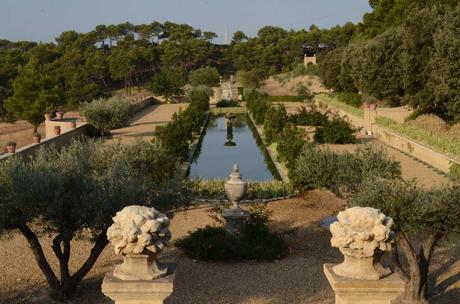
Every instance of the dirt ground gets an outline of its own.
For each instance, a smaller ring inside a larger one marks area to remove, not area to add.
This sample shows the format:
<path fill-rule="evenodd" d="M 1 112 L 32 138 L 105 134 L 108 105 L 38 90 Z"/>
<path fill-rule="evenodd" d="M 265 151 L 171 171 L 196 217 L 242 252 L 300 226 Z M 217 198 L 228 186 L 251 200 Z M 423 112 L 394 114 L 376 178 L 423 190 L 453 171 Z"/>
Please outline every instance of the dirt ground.
<path fill-rule="evenodd" d="M 242 263 L 207 263 L 192 260 L 182 255 L 179 249 L 170 246 L 162 255 L 162 262 L 177 262 L 174 292 L 165 304 L 205 303 L 222 304 L 290 304 L 294 303 L 317 304 L 334 304 L 334 295 L 322 271 L 323 263 L 336 263 L 341 261 L 341 254 L 330 246 L 330 233 L 318 224 L 324 217 L 334 214 L 343 208 L 343 202 L 328 191 L 311 191 L 301 197 L 269 203 L 269 207 L 273 212 L 271 227 L 282 234 L 292 251 L 290 255 L 278 261 L 267 263 L 246 262 Z M 23 237 L 18 233 L 14 233 L 10 239 L 3 240 L 0 249 L 0 257 L 2 272 L 0 279 L 0 304 L 35 304 L 56 303 L 47 298 L 45 282 Z M 451 244 L 437 251 L 432 269 L 442 292 L 432 303 L 437 304 L 460 303 L 460 263 L 459 258 L 460 244 L 451 240 Z M 80 287 L 75 298 L 67 303 L 90 304 L 99 304 L 112 303 L 99 291 L 104 275 L 121 259 L 113 254 L 112 248 L 108 246 Z M 196 229 L 213 223 L 204 208 L 177 213 L 173 218 L 171 228 L 174 240 Z M 88 254 L 90 247 L 86 241 L 75 241 L 72 245 L 72 270 L 76 268 Z M 51 257 L 50 239 L 42 236 L 46 256 Z M 52 260 L 52 265 L 56 268 L 56 261 Z"/>
<path fill-rule="evenodd" d="M 149 140 L 153 138 L 156 126 L 166 124 L 171 121 L 172 115 L 180 109 L 185 110 L 189 104 L 174 104 L 157 104 L 149 106 L 135 115 L 129 122 L 130 126 L 110 131 L 114 140 L 120 139 L 124 143 L 128 143 L 134 141 L 136 138 L 141 137 L 145 140 Z"/>
<path fill-rule="evenodd" d="M 311 76 L 307 75 L 296 77 L 287 77 L 287 74 L 276 75 L 278 79 L 272 76 L 268 79 L 262 82 L 261 88 L 268 94 L 272 96 L 293 96 L 297 95 L 297 87 L 303 84 L 308 87 L 311 93 L 325 93 L 330 92 L 322 84 L 318 76 Z M 283 81 L 278 81 L 279 77 L 287 80 Z"/>

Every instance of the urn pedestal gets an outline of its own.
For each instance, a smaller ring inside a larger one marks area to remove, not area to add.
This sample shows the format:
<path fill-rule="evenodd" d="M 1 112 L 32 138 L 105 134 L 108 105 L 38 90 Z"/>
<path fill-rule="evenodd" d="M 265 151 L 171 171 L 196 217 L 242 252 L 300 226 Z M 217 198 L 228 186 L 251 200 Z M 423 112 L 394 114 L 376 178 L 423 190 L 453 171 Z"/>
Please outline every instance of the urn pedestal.
<path fill-rule="evenodd" d="M 405 283 L 397 274 L 393 273 L 379 280 L 366 280 L 349 278 L 337 275 L 334 271 L 334 264 L 324 264 L 324 273 L 335 293 L 335 304 L 391 304 L 391 302 L 404 292 L 405 287 Z"/>
<path fill-rule="evenodd" d="M 243 233 L 245 225 L 250 223 L 251 219 L 251 216 L 249 212 L 240 208 L 232 209 L 228 209 L 224 210 L 222 215 L 226 222 L 225 229 L 231 234 L 235 236 L 239 236 Z"/>
<path fill-rule="evenodd" d="M 102 291 L 104 295 L 111 299 L 117 304 L 163 304 L 165 299 L 173 293 L 173 283 L 175 275 L 175 270 L 176 266 L 173 264 L 167 264 L 168 273 L 166 275 L 158 279 L 152 280 L 134 280 L 128 281 L 117 278 L 112 273 L 108 273 L 105 277 L 102 284 Z"/>

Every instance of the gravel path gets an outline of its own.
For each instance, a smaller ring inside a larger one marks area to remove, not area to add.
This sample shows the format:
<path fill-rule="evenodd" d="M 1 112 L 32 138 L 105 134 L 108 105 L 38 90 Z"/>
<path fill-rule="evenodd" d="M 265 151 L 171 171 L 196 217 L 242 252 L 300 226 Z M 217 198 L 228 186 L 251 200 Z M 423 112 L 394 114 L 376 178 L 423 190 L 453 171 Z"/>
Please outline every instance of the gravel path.
<path fill-rule="evenodd" d="M 173 246 L 164 251 L 161 259 L 166 262 L 176 262 L 178 266 L 175 281 L 174 292 L 165 304 L 200 304 L 204 303 L 223 304 L 290 304 L 294 303 L 313 304 L 334 304 L 334 295 L 322 271 L 323 262 L 333 263 L 341 261 L 341 254 L 330 246 L 330 234 L 319 226 L 319 221 L 325 217 L 335 213 L 343 207 L 343 202 L 328 191 L 310 191 L 302 197 L 268 203 L 269 207 L 273 212 L 271 228 L 281 233 L 293 251 L 288 257 L 272 263 L 260 263 L 252 262 L 227 264 L 198 262 L 185 257 Z M 46 295 L 46 285 L 27 244 L 21 235 L 14 233 L 9 240 L 2 240 L 0 248 L 0 257 L 2 273 L 0 277 L 0 304 L 54 304 Z M 434 304 L 460 303 L 460 260 L 460 244 L 451 239 L 451 246 L 445 246 L 436 252 L 436 260 L 432 268 L 447 291 L 435 298 Z M 112 249 L 109 245 L 81 285 L 74 299 L 65 303 L 92 304 L 106 304 L 111 303 L 100 291 L 101 282 L 104 276 L 120 259 L 113 254 Z M 196 229 L 213 223 L 204 209 L 176 213 L 171 228 L 175 240 Z M 75 241 L 72 247 L 72 270 L 81 263 L 91 249 L 86 241 Z M 47 256 L 51 256 L 49 237 L 42 237 Z M 52 260 L 52 265 L 56 268 L 56 261 Z"/>

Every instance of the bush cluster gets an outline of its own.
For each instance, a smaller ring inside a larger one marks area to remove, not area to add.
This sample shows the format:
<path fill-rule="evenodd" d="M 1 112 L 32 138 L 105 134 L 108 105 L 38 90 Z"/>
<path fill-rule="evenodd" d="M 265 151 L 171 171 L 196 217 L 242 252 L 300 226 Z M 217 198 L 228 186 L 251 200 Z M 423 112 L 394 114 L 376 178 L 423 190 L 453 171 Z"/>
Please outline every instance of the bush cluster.
<path fill-rule="evenodd" d="M 292 95 L 278 96 L 271 96 L 271 95 L 267 97 L 267 100 L 270 102 L 302 102 L 306 99 L 305 96 L 296 96 Z"/>
<path fill-rule="evenodd" d="M 338 93 L 337 94 L 337 98 L 341 101 L 349 105 L 359 108 L 362 106 L 363 101 L 361 95 L 357 93 L 351 92 L 340 92 Z"/>
<path fill-rule="evenodd" d="M 260 92 L 256 90 L 246 90 L 244 96 L 248 108 L 257 125 L 263 124 L 265 119 L 266 113 L 270 108 L 270 103 L 267 99 L 267 95 Z"/>
<path fill-rule="evenodd" d="M 184 250 L 185 254 L 194 259 L 209 261 L 237 261 L 246 260 L 271 261 L 279 259 L 285 256 L 288 252 L 288 247 L 282 238 L 269 230 L 268 225 L 270 213 L 263 207 L 256 207 L 251 209 L 252 223 L 246 226 L 241 237 L 237 238 L 229 234 L 224 228 L 210 226 L 200 229 L 181 239 L 176 242 L 177 246 Z"/>
<path fill-rule="evenodd" d="M 324 188 L 328 189 L 338 195 L 343 195 L 355 192 L 358 187 L 367 175 L 374 175 L 390 179 L 400 177 L 401 171 L 399 162 L 390 158 L 381 150 L 377 150 L 370 147 L 361 147 L 354 153 L 346 153 L 340 154 L 332 152 L 328 149 L 320 148 L 310 145 L 305 145 L 300 155 L 297 160 L 293 170 L 289 172 L 291 181 L 296 189 L 305 190 Z"/>
<path fill-rule="evenodd" d="M 330 120 L 325 121 L 322 126 L 318 127 L 314 136 L 315 142 L 322 144 L 352 144 L 358 142 L 354 134 L 357 131 L 351 127 L 351 125 L 342 118 L 337 115 Z"/>
<path fill-rule="evenodd" d="M 291 125 L 287 125 L 279 135 L 277 138 L 277 143 L 276 148 L 278 155 L 278 159 L 286 164 L 289 171 L 293 170 L 295 166 L 297 160 L 302 150 L 303 146 L 308 144 L 304 139 L 305 134 L 299 129 L 295 126 Z"/>
<path fill-rule="evenodd" d="M 235 100 L 221 100 L 216 103 L 216 107 L 219 108 L 235 107 L 239 107 L 239 102 Z"/>
<path fill-rule="evenodd" d="M 289 119 L 294 125 L 305 126 L 321 126 L 327 123 L 328 119 L 327 115 L 323 114 L 319 111 L 317 109 L 313 104 L 309 110 L 306 107 L 302 106 L 298 111 L 296 114 L 290 115 Z"/>
<path fill-rule="evenodd" d="M 204 67 L 194 70 L 191 71 L 189 75 L 189 81 L 191 85 L 196 86 L 205 85 L 203 86 L 213 87 L 218 85 L 220 81 L 220 76 L 218 71 L 215 67 L 211 67 L 207 66 L 209 67 Z"/>
<path fill-rule="evenodd" d="M 209 108 L 209 93 L 205 90 L 194 90 L 189 93 L 190 103 L 189 107 L 184 111 L 181 110 L 173 115 L 171 122 L 164 126 L 157 127 L 155 132 L 156 138 L 161 144 L 164 150 L 170 155 L 177 157 L 182 160 L 187 159 L 189 152 L 189 146 L 197 132 L 199 132 L 207 115 Z"/>
<path fill-rule="evenodd" d="M 284 105 L 280 105 L 274 109 L 273 107 L 270 111 L 266 111 L 263 125 L 264 129 L 264 138 L 268 145 L 276 141 L 279 134 L 281 133 L 288 122 L 288 116 Z"/>
<path fill-rule="evenodd" d="M 83 104 L 80 110 L 82 116 L 84 116 L 87 122 L 97 128 L 102 134 L 116 128 L 125 127 L 132 113 L 131 105 L 128 100 L 114 99 L 97 99 L 89 103 Z"/>

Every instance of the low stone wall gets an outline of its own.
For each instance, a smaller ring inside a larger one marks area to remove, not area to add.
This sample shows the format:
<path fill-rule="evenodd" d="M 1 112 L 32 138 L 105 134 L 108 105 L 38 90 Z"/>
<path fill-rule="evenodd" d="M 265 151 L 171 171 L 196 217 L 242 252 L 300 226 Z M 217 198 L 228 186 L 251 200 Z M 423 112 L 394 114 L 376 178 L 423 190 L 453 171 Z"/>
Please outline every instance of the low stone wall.
<path fill-rule="evenodd" d="M 450 172 L 450 167 L 454 164 L 460 164 L 460 161 L 455 160 L 445 154 L 436 151 L 420 143 L 414 141 L 399 134 L 393 132 L 373 122 L 375 119 L 376 115 L 369 117 L 369 121 L 366 125 L 366 120 L 334 107 L 328 105 L 329 109 L 343 117 L 353 125 L 353 126 L 361 128 L 363 127 L 370 130 L 373 136 L 382 142 L 398 150 L 422 161 L 443 172 L 448 173 Z M 377 107 L 376 113 L 381 116 L 383 113 L 392 120 L 389 109 L 381 109 L 380 113 Z M 401 109 L 396 109 L 396 113 L 401 113 Z M 365 113 L 365 117 L 370 116 Z"/>
<path fill-rule="evenodd" d="M 51 137 L 44 139 L 38 144 L 31 144 L 17 149 L 14 155 L 18 155 L 25 160 L 29 160 L 33 158 L 40 147 L 52 145 L 58 149 L 60 149 L 70 143 L 72 139 L 85 136 L 88 134 L 88 131 L 91 126 L 85 123 L 81 123 L 74 129 L 69 129 L 61 133 L 60 135 Z M 8 153 L 0 156 L 0 161 L 6 159 L 12 155 Z"/>
<path fill-rule="evenodd" d="M 132 108 L 134 113 L 140 112 L 141 111 L 152 104 L 156 102 L 159 102 L 159 100 L 157 100 L 152 96 L 150 96 L 138 101 L 134 103 L 133 102 Z"/>
<path fill-rule="evenodd" d="M 460 164 L 460 162 L 457 161 L 444 154 L 435 151 L 423 145 L 411 140 L 404 137 L 387 129 L 378 125 L 374 125 L 373 128 L 374 136 L 381 141 L 390 146 L 422 161 L 427 163 L 437 169 L 449 174 L 450 168 L 453 164 Z"/>

